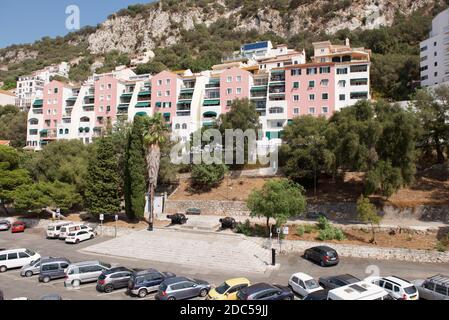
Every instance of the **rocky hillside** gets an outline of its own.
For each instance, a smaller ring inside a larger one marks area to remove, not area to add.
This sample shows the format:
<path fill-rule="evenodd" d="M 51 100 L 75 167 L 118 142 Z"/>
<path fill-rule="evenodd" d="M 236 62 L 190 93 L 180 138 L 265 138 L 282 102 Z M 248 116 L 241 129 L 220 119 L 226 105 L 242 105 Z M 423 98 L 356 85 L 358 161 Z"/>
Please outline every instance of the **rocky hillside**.
<path fill-rule="evenodd" d="M 193 30 L 197 24 L 204 24 L 208 26 L 222 18 L 231 19 L 236 22 L 236 30 L 246 31 L 255 30 L 260 33 L 272 32 L 285 38 L 304 31 L 318 32 L 322 31 L 331 34 L 343 29 L 370 29 L 391 25 L 397 12 L 407 15 L 423 7 L 430 10 L 441 1 L 429 0 L 399 0 L 395 1 L 385 0 L 343 0 L 325 1 L 321 0 L 263 1 L 259 0 L 243 1 L 184 1 L 162 1 L 158 3 L 135 7 L 112 15 L 88 39 L 90 49 L 92 53 L 103 53 L 115 49 L 125 52 L 132 53 L 152 49 L 158 46 L 170 46 L 181 40 L 181 30 Z"/>

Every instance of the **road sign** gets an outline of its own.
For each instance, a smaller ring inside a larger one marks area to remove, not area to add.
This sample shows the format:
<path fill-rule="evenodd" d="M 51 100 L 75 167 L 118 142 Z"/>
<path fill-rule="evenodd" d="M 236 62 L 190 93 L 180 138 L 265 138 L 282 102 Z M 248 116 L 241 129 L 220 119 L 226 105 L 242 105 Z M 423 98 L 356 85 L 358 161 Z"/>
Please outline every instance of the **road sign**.
<path fill-rule="evenodd" d="M 119 216 L 117 215 L 115 215 L 115 221 L 118 221 L 119 220 Z"/>
<path fill-rule="evenodd" d="M 284 235 L 288 235 L 289 233 L 289 227 L 284 227 L 283 229 L 283 233 Z"/>
<path fill-rule="evenodd" d="M 281 232 L 281 228 L 277 228 L 277 234 L 280 234 Z"/>
<path fill-rule="evenodd" d="M 100 218 L 99 216 L 100 220 L 100 221 L 104 221 L 104 214 L 100 214 Z"/>

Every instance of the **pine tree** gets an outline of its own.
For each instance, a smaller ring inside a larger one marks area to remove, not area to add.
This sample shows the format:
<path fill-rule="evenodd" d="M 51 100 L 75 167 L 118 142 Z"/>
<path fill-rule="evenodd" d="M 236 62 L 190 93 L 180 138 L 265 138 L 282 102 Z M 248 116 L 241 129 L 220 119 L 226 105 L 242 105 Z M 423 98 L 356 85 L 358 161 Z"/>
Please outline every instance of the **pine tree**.
<path fill-rule="evenodd" d="M 144 216 L 145 202 L 145 194 L 147 190 L 146 185 L 146 168 L 145 151 L 143 139 L 145 124 L 145 119 L 140 116 L 136 116 L 133 125 L 132 130 L 128 137 L 128 141 L 125 156 L 125 177 L 124 175 L 125 203 L 126 215 L 131 220 L 135 220 Z"/>
<path fill-rule="evenodd" d="M 105 214 L 114 214 L 120 212 L 121 207 L 120 190 L 120 178 L 118 174 L 118 165 L 116 153 L 114 149 L 114 145 L 111 137 L 107 136 L 99 139 L 97 142 L 95 153 L 89 163 L 86 190 L 86 200 L 88 211 L 92 214 L 96 215 Z"/>

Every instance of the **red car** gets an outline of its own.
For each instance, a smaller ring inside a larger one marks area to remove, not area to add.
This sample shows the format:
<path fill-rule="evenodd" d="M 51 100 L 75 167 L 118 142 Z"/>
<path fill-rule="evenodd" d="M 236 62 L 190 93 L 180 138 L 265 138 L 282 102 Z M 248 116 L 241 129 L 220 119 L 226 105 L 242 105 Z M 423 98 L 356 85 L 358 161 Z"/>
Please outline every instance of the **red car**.
<path fill-rule="evenodd" d="M 14 233 L 19 233 L 24 232 L 26 228 L 26 224 L 23 222 L 14 222 L 12 225 L 11 232 Z"/>

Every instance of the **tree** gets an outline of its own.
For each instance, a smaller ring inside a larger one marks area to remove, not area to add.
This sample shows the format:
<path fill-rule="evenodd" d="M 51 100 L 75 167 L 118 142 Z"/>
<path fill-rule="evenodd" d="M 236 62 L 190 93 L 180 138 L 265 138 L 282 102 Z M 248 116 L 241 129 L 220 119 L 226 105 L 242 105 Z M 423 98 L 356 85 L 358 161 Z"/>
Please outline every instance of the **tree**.
<path fill-rule="evenodd" d="M 314 187 L 316 188 L 318 178 L 321 173 L 331 173 L 334 171 L 335 159 L 333 152 L 328 149 L 325 133 L 327 128 L 327 120 L 323 117 L 304 116 L 294 118 L 292 123 L 285 128 L 283 139 L 285 143 L 282 145 L 280 155 L 284 173 L 292 180 L 303 185 L 313 183 Z"/>
<path fill-rule="evenodd" d="M 273 179 L 266 182 L 264 186 L 260 189 L 253 190 L 249 196 L 247 202 L 247 206 L 251 212 L 251 217 L 265 217 L 267 220 L 267 224 L 268 232 L 270 232 L 270 220 L 271 218 L 275 219 L 278 225 L 286 222 L 289 217 L 304 214 L 306 207 L 306 200 L 304 194 L 304 189 L 299 185 L 287 179 Z"/>
<path fill-rule="evenodd" d="M 16 106 L 8 105 L 6 106 L 0 106 L 0 140 L 11 140 L 11 147 L 22 148 L 26 146 L 27 126 L 27 113 L 20 111 Z"/>
<path fill-rule="evenodd" d="M 144 144 L 146 148 L 146 163 L 148 183 L 148 191 L 150 206 L 149 231 L 152 231 L 154 222 L 154 202 L 155 190 L 157 186 L 161 157 L 161 145 L 167 141 L 167 135 L 168 129 L 160 113 L 158 113 L 148 119 L 144 133 Z"/>
<path fill-rule="evenodd" d="M 13 195 L 14 199 L 14 206 L 16 210 L 22 210 L 26 211 L 39 212 L 43 209 L 50 208 L 54 210 L 59 208 L 62 212 L 66 212 L 78 205 L 81 201 L 81 197 L 75 190 L 75 186 L 59 182 L 37 182 L 39 183 L 27 184 L 22 185 L 15 190 Z"/>
<path fill-rule="evenodd" d="M 421 147 L 424 149 L 426 154 L 430 155 L 434 152 L 436 152 L 438 163 L 443 163 L 445 159 L 444 147 L 449 145 L 449 86 L 441 86 L 432 91 L 423 89 L 417 92 L 414 98 L 414 107 L 423 130 L 420 142 Z"/>
<path fill-rule="evenodd" d="M 192 187 L 196 190 L 206 191 L 209 190 L 220 183 L 224 178 L 226 170 L 226 166 L 223 164 L 209 164 L 211 165 L 203 164 L 193 165 L 192 168 L 191 177 Z"/>
<path fill-rule="evenodd" d="M 146 173 L 145 150 L 143 140 L 143 136 L 145 128 L 145 118 L 141 116 L 135 116 L 132 129 L 128 137 L 128 143 L 125 154 L 125 173 L 124 177 L 125 195 L 125 207 L 128 218 L 132 220 L 143 217 L 145 208 L 145 193 L 147 189 L 146 182 Z"/>
<path fill-rule="evenodd" d="M 118 174 L 117 159 L 112 139 L 109 135 L 96 140 L 95 149 L 89 163 L 87 172 L 86 190 L 85 194 L 88 211 L 94 215 L 105 214 L 114 214 L 120 212 L 121 206 L 121 200 L 119 191 L 120 187 L 120 178 Z"/>
<path fill-rule="evenodd" d="M 141 64 L 137 66 L 135 71 L 137 75 L 146 74 L 157 74 L 165 70 L 167 70 L 167 68 L 163 63 L 156 61 L 150 61 L 150 62 L 143 64 Z"/>
<path fill-rule="evenodd" d="M 379 161 L 375 166 L 375 167 L 366 173 L 365 182 L 365 194 L 370 195 L 376 193 L 378 193 L 388 198 L 396 192 L 400 188 L 404 185 L 404 182 L 401 173 L 400 168 L 393 167 L 390 161 Z"/>
<path fill-rule="evenodd" d="M 358 218 L 362 221 L 366 223 L 370 223 L 371 224 L 372 232 L 372 238 L 370 241 L 371 243 L 375 243 L 375 229 L 374 225 L 379 225 L 379 224 L 382 219 L 377 213 L 376 207 L 370 202 L 369 198 L 367 198 L 362 195 L 358 200 L 357 202 L 357 206 Z"/>
<path fill-rule="evenodd" d="M 31 180 L 28 174 L 27 170 L 20 167 L 20 156 L 17 150 L 11 147 L 3 146 L 0 145 L 0 201 L 1 205 L 6 213 L 8 213 L 6 205 L 14 201 L 14 193 L 16 189 L 23 185 L 30 184 Z"/>

